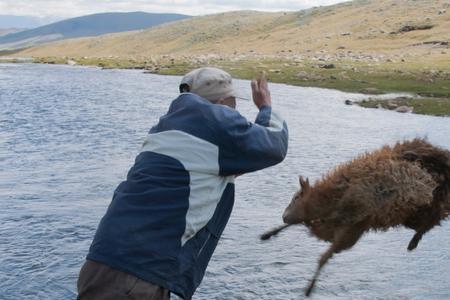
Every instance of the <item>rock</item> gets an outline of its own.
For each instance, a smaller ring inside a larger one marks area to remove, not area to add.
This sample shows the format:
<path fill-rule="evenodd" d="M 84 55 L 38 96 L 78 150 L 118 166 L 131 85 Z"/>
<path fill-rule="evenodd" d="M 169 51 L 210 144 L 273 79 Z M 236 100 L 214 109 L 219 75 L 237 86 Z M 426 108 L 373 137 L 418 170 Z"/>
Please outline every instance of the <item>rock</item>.
<path fill-rule="evenodd" d="M 433 28 L 435 26 L 431 24 L 424 24 L 422 25 L 406 25 L 402 27 L 396 32 L 390 33 L 392 34 L 396 34 L 408 32 L 412 31 L 423 30 L 428 30 Z"/>
<path fill-rule="evenodd" d="M 414 108 L 415 107 L 404 106 L 400 106 L 395 109 L 396 112 L 403 113 L 409 113 L 413 112 Z"/>
<path fill-rule="evenodd" d="M 328 69 L 332 69 L 336 68 L 334 64 L 322 64 L 324 65 L 319 65 L 319 68 Z"/>
<path fill-rule="evenodd" d="M 73 66 L 77 64 L 77 62 L 73 60 L 69 59 L 69 61 L 68 59 L 66 63 L 71 66 Z"/>
<path fill-rule="evenodd" d="M 388 108 L 392 110 L 398 108 L 398 105 L 397 104 L 390 101 L 388 101 L 387 106 Z"/>
<path fill-rule="evenodd" d="M 367 94 L 379 94 L 379 90 L 377 88 L 373 88 L 369 87 L 370 88 L 365 88 L 359 91 L 360 93 Z"/>
<path fill-rule="evenodd" d="M 345 104 L 348 105 L 353 105 L 353 102 L 350 100 L 345 100 Z"/>

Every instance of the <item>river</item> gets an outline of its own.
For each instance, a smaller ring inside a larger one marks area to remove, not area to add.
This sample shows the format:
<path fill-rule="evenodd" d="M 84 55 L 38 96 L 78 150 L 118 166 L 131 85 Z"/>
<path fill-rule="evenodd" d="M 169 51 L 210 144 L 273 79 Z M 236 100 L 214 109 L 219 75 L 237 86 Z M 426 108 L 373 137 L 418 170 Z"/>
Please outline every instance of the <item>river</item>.
<path fill-rule="evenodd" d="M 149 128 L 166 112 L 171 101 L 176 97 L 180 77 L 151 75 L 131 70 L 102 70 L 98 68 L 27 64 L 0 64 L 0 300 L 31 299 L 75 299 L 76 280 L 98 223 L 110 202 L 113 190 L 123 180 L 137 153 Z M 258 237 L 264 231 L 280 223 L 283 210 L 298 187 L 298 175 L 308 176 L 312 182 L 336 165 L 364 152 L 400 140 L 426 136 L 432 143 L 450 149 L 450 118 L 405 114 L 344 105 L 345 100 L 361 100 L 368 96 L 325 89 L 296 87 L 280 84 L 270 84 L 274 106 L 285 118 L 290 130 L 289 151 L 284 162 L 272 168 L 239 177 L 236 181 L 236 203 L 232 216 L 209 266 L 205 278 L 194 296 L 194 300 L 303 299 L 303 290 L 312 276 L 319 256 L 329 245 L 310 236 L 303 227 L 290 228 L 272 240 L 261 243 Z M 424 236 L 417 249 L 409 254 L 405 249 L 414 232 L 403 228 L 382 232 L 366 234 L 353 249 L 336 255 L 323 270 L 312 299 L 450 299 L 450 220 Z M 239 101 L 237 109 L 251 121 L 256 115 L 256 109 L 250 101 Z M 243 93 L 250 95 L 249 81 L 236 80 L 236 84 Z"/>

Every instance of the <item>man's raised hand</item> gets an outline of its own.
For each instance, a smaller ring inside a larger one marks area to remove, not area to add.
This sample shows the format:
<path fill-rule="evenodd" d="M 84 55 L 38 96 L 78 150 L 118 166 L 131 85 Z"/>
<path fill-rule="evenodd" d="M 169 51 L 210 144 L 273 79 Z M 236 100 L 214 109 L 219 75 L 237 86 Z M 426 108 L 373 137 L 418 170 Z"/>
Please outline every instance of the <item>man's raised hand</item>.
<path fill-rule="evenodd" d="M 251 82 L 252 93 L 253 97 L 253 101 L 258 108 L 259 109 L 264 106 L 271 106 L 271 97 L 266 77 L 265 72 L 262 72 L 258 79 L 253 79 Z"/>

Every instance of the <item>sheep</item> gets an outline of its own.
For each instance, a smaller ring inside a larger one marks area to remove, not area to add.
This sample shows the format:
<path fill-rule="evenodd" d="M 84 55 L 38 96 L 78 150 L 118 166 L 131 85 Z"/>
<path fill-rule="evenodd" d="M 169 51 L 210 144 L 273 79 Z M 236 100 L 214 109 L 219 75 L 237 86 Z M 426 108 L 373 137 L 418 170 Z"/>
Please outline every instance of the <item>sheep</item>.
<path fill-rule="evenodd" d="M 423 235 L 450 215 L 450 152 L 432 145 L 424 139 L 417 138 L 411 141 L 399 142 L 392 147 L 386 146 L 371 153 L 367 153 L 337 167 L 312 186 L 308 180 L 300 176 L 299 181 L 301 189 L 295 194 L 283 214 L 284 225 L 262 235 L 261 239 L 265 240 L 291 225 L 298 224 L 305 225 L 313 236 L 332 244 L 322 255 L 316 271 L 305 293 L 307 297 L 311 294 L 321 269 L 334 254 L 352 248 L 362 235 L 369 230 L 379 230 L 386 231 L 390 228 L 402 225 L 416 231 L 407 248 L 410 252 L 416 248 Z"/>

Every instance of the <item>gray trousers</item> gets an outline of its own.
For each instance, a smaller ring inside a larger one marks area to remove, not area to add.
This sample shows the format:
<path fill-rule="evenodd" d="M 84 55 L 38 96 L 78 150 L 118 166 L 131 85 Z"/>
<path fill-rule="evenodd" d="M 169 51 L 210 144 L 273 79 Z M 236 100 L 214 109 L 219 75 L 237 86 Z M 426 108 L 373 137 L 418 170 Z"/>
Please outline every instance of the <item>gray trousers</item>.
<path fill-rule="evenodd" d="M 166 289 L 140 279 L 132 275 L 112 268 L 103 264 L 95 262 L 87 259 L 81 270 L 77 284 L 78 294 L 77 300 L 164 300 L 170 300 L 170 292 Z"/>

